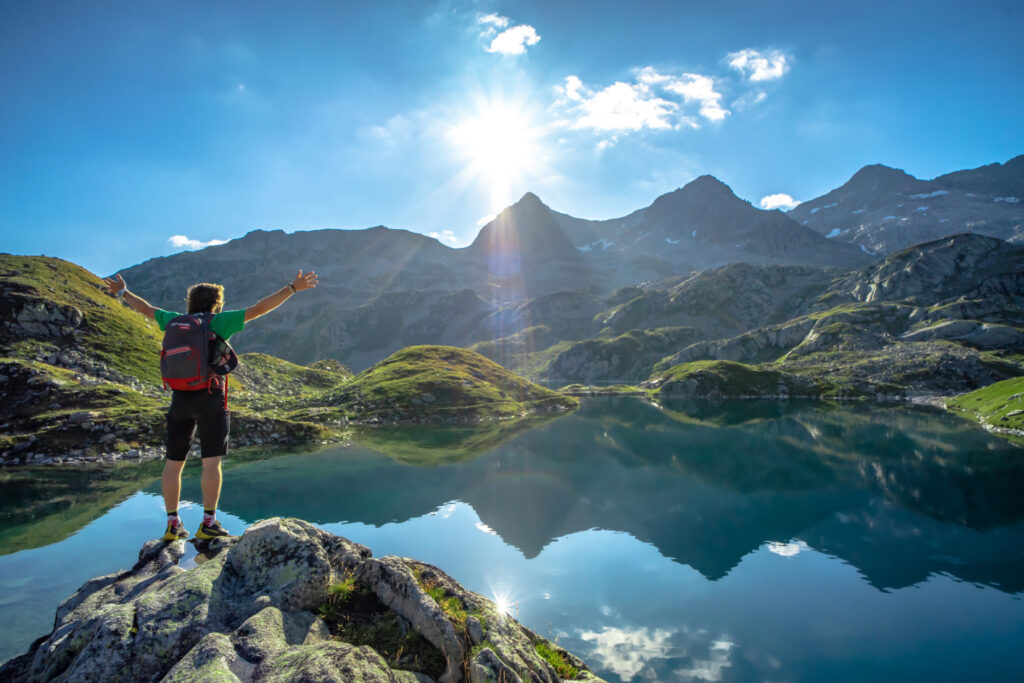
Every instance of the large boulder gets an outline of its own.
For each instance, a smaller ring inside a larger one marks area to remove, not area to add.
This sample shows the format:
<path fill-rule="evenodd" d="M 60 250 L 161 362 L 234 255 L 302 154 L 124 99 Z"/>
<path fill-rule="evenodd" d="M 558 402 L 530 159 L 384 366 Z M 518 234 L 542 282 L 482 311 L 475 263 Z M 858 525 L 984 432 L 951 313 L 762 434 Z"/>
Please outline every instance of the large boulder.
<path fill-rule="evenodd" d="M 438 568 L 406 558 L 372 558 L 370 549 L 296 519 L 275 518 L 255 523 L 241 537 L 201 546 L 193 567 L 182 567 L 186 542 L 151 541 L 142 548 L 137 564 L 130 570 L 90 580 L 59 606 L 53 631 L 35 642 L 28 652 L 0 667 L 0 681 L 313 681 L 448 682 L 493 680 L 551 682 L 562 680 L 550 660 L 553 649 L 562 671 L 574 671 L 577 680 L 597 680 L 582 661 L 528 630 L 483 597 L 466 590 Z M 362 607 L 372 602 L 407 634 L 422 636 L 425 649 L 436 649 L 434 671 L 410 670 L 386 650 L 348 637 L 346 607 L 332 602 L 336 587 L 347 582 L 360 591 Z"/>

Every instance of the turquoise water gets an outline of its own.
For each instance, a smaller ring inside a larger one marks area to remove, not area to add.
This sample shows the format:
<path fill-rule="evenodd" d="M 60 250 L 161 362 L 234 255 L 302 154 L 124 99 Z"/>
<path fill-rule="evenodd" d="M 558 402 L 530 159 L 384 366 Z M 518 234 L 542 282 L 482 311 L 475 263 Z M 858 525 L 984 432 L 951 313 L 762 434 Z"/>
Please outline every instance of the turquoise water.
<path fill-rule="evenodd" d="M 372 432 L 357 446 L 236 463 L 227 471 L 220 519 L 236 533 L 257 519 L 278 515 L 299 516 L 370 547 L 376 555 L 401 554 L 437 564 L 469 588 L 505 603 L 522 622 L 579 654 L 608 681 L 913 680 L 1020 680 L 1019 645 L 1024 642 L 1024 450 L 942 413 L 893 407 L 763 403 L 650 405 L 633 398 L 587 398 L 578 413 L 528 429 L 487 433 L 414 427 Z M 98 496 L 73 495 L 75 483 L 62 480 L 62 500 L 37 503 L 43 484 L 21 496 L 38 510 L 30 520 L 0 505 L 0 660 L 17 654 L 51 627 L 55 606 L 89 577 L 131 566 L 142 543 L 161 532 L 162 506 L 154 472 Z M 199 499 L 198 469 L 188 469 L 183 494 Z M 182 513 L 189 528 L 199 524 L 200 506 L 188 504 Z"/>

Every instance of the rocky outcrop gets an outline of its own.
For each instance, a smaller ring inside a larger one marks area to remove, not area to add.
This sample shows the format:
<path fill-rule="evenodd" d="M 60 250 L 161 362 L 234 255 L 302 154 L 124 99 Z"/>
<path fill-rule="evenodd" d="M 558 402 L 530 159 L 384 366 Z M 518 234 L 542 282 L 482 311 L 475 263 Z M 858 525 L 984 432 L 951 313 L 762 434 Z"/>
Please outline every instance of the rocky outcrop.
<path fill-rule="evenodd" d="M 774 360 L 803 341 L 815 325 L 815 321 L 808 318 L 802 318 L 788 323 L 759 329 L 726 340 L 704 341 L 688 346 L 681 351 L 661 361 L 655 368 L 667 368 L 677 364 L 698 360 L 728 360 L 744 362 L 756 362 L 764 360 Z"/>
<path fill-rule="evenodd" d="M 1014 348 L 1024 346 L 1024 332 L 1010 326 L 984 323 L 972 320 L 951 320 L 927 327 L 911 331 L 900 336 L 902 341 L 957 340 L 978 348 Z"/>
<path fill-rule="evenodd" d="M 83 323 L 83 312 L 74 306 L 64 306 L 51 302 L 38 300 L 26 302 L 20 309 L 11 309 L 8 313 L 8 318 L 2 324 L 11 333 L 18 336 L 54 339 L 73 335 Z"/>
<path fill-rule="evenodd" d="M 1024 303 L 1024 248 L 1009 244 L 1001 240 L 976 234 L 959 234 L 904 250 L 854 274 L 830 287 L 831 297 L 826 299 L 828 307 L 835 304 L 838 297 L 864 302 L 903 301 L 929 306 L 962 298 L 986 298 L 998 300 L 1004 305 L 1019 307 Z"/>
<path fill-rule="evenodd" d="M 698 331 L 686 326 L 651 330 L 639 330 L 610 339 L 590 339 L 574 343 L 553 358 L 542 373 L 543 377 L 566 382 L 590 383 L 597 381 L 638 381 L 649 376 L 652 365 L 667 354 L 683 345 L 690 344 L 701 336 Z"/>
<path fill-rule="evenodd" d="M 133 569 L 91 580 L 59 606 L 53 631 L 35 642 L 28 652 L 0 667 L 0 679 L 7 681 L 349 681 L 356 680 L 419 683 L 436 679 L 443 683 L 526 680 L 538 683 L 561 681 L 553 665 L 536 651 L 541 643 L 556 650 L 563 664 L 578 670 L 577 680 L 598 680 L 580 660 L 543 639 L 497 609 L 493 603 L 465 589 L 439 569 L 404 557 L 372 558 L 369 549 L 296 519 L 275 518 L 255 523 L 243 535 L 200 550 L 193 567 L 181 566 L 186 543 L 151 541 L 144 546 Z M 437 671 L 403 668 L 400 656 L 366 643 L 355 643 L 337 617 L 345 614 L 345 603 L 338 604 L 336 586 L 347 583 L 363 605 L 372 603 L 422 649 L 433 651 Z"/>
<path fill-rule="evenodd" d="M 737 263 L 650 285 L 638 296 L 602 315 L 602 325 L 614 334 L 622 334 L 634 329 L 674 326 L 694 327 L 707 339 L 727 338 L 761 327 L 776 324 L 794 317 L 812 305 L 836 277 L 846 273 L 837 269 L 800 266 L 757 266 L 744 263 Z"/>

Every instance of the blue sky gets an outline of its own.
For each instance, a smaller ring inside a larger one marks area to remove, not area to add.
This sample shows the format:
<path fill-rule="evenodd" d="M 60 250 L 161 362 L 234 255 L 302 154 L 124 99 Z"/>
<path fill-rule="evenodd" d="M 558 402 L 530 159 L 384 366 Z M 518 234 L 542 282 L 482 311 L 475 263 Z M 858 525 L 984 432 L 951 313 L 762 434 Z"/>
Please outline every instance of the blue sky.
<path fill-rule="evenodd" d="M 29 2 L 0 0 L 0 250 L 65 257 L 100 274 L 200 243 L 238 237 L 253 229 L 363 228 L 381 224 L 435 235 L 454 246 L 471 242 L 484 219 L 531 190 L 556 210 L 591 219 L 621 216 L 705 173 L 713 174 L 754 204 L 775 193 L 806 201 L 839 185 L 864 164 L 884 163 L 925 178 L 1024 154 L 1023 6 L 1015 2 L 553 2 L 166 2 Z"/>

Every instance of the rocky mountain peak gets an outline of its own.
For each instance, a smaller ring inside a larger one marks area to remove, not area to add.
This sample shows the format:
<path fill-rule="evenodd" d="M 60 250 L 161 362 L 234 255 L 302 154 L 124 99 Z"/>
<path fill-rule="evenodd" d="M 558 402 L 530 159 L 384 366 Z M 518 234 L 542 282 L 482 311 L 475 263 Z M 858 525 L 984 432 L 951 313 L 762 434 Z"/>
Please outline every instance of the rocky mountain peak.
<path fill-rule="evenodd" d="M 917 179 L 902 170 L 889 167 L 882 164 L 873 164 L 862 167 L 842 187 L 850 189 L 865 189 L 869 188 L 876 189 L 889 186 L 895 189 L 909 182 L 915 182 Z"/>
<path fill-rule="evenodd" d="M 680 188 L 657 198 L 648 209 L 649 215 L 692 213 L 701 213 L 726 207 L 737 208 L 750 208 L 749 204 L 735 195 L 729 186 L 710 175 L 703 175 Z"/>
<path fill-rule="evenodd" d="M 688 192 L 712 192 L 734 196 L 730 187 L 723 182 L 711 175 L 706 174 L 700 176 L 684 186 L 681 190 Z"/>
<path fill-rule="evenodd" d="M 537 206 L 537 205 L 548 208 L 537 195 L 532 192 L 527 192 L 512 206 Z"/>
<path fill-rule="evenodd" d="M 557 253 L 576 253 L 568 239 L 558 225 L 552 210 L 541 201 L 539 197 L 531 192 L 527 192 L 519 201 L 500 212 L 497 217 L 482 228 L 470 248 L 490 251 L 497 250 L 506 251 L 511 248 L 521 253 L 532 252 L 542 255 L 551 255 Z"/>

